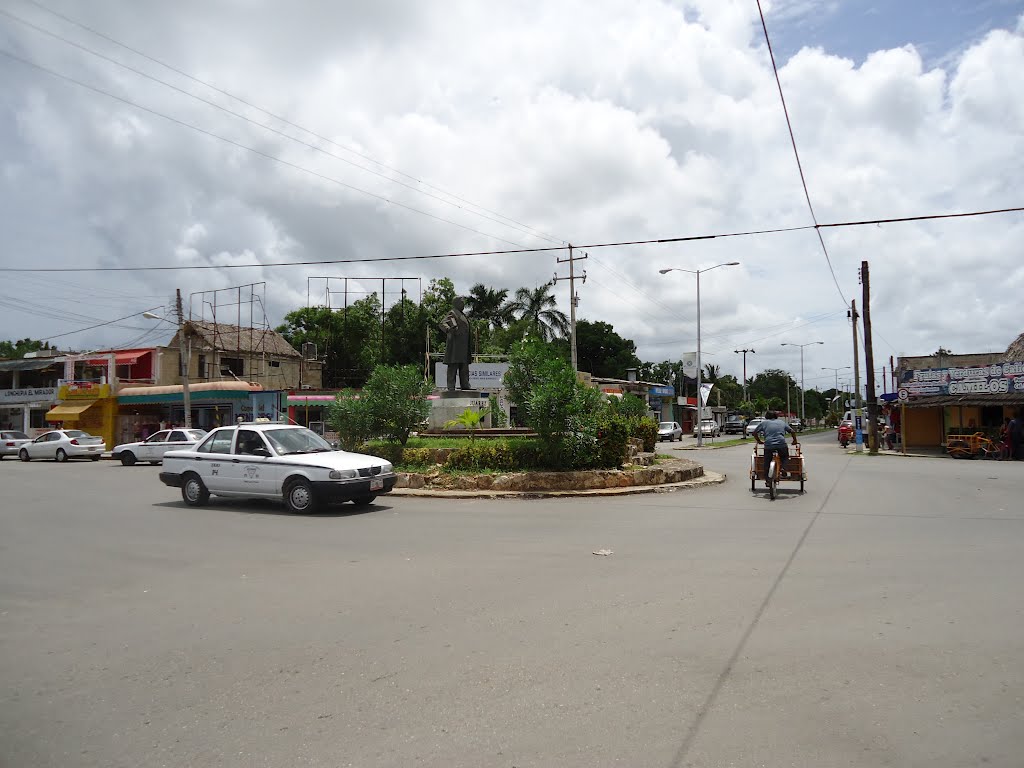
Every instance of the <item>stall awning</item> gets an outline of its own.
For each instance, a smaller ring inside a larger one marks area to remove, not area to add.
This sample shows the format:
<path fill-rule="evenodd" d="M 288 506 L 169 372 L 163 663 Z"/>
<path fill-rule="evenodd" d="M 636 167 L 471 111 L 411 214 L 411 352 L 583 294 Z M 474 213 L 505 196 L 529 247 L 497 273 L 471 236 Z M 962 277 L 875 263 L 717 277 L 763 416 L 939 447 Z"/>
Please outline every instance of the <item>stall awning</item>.
<path fill-rule="evenodd" d="M 149 351 L 131 351 L 110 353 L 114 355 L 116 365 L 134 365 L 144 355 L 149 354 Z M 94 366 L 104 366 L 108 364 L 108 356 L 104 355 L 99 357 L 89 358 L 82 361 L 85 365 Z"/>
<path fill-rule="evenodd" d="M 326 395 L 322 394 L 316 395 L 306 395 L 288 394 L 286 405 L 324 405 L 336 400 L 336 395 Z"/>
<path fill-rule="evenodd" d="M 21 359 L 0 361 L 0 371 L 32 371 L 43 370 L 52 366 L 59 366 L 63 367 L 63 358 L 59 360 L 52 358 L 32 358 L 28 359 Z"/>
<path fill-rule="evenodd" d="M 53 408 L 46 413 L 44 419 L 47 421 L 75 421 L 80 418 L 82 413 L 97 402 L 94 400 L 84 400 L 82 401 L 63 403 Z"/>
<path fill-rule="evenodd" d="M 207 403 L 228 400 L 247 400 L 251 393 L 264 391 L 261 385 L 242 382 L 225 382 L 204 382 L 190 385 L 190 402 L 195 403 Z M 183 402 L 183 385 L 132 387 L 124 388 L 119 391 L 117 399 L 119 404 L 159 404 L 164 403 L 179 404 Z"/>

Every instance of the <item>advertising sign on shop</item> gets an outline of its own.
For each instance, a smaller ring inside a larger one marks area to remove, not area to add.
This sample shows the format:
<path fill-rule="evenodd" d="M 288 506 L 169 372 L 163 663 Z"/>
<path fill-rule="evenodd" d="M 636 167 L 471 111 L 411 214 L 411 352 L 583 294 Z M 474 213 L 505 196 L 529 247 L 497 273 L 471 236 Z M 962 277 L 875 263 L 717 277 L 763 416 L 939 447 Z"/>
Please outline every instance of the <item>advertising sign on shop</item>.
<path fill-rule="evenodd" d="M 58 400 L 93 399 L 106 398 L 110 396 L 110 385 L 86 381 L 71 381 L 64 384 L 59 388 L 58 395 Z"/>
<path fill-rule="evenodd" d="M 0 406 L 10 404 L 33 403 L 49 403 L 53 401 L 57 398 L 57 392 L 56 388 L 51 387 L 49 388 L 24 388 L 5 390 L 0 390 Z"/>
<path fill-rule="evenodd" d="M 1008 362 L 983 366 L 916 370 L 904 372 L 900 384 L 900 390 L 906 390 L 908 396 L 949 395 L 977 395 L 1019 393 L 1024 393 L 1024 362 Z"/>

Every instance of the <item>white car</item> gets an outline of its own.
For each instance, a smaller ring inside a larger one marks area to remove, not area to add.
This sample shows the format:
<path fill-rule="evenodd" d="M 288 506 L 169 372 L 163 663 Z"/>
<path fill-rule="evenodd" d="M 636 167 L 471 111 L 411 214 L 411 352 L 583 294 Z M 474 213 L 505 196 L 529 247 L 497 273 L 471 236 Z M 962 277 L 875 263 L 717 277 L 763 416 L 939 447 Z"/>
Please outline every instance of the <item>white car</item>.
<path fill-rule="evenodd" d="M 32 438 L 23 432 L 12 430 L 0 431 L 0 460 L 9 455 L 16 456 L 22 446 L 32 441 Z"/>
<path fill-rule="evenodd" d="M 746 434 L 751 437 L 755 431 L 760 424 L 764 421 L 764 417 L 755 417 L 748 422 L 746 429 Z"/>
<path fill-rule="evenodd" d="M 658 432 L 658 440 L 668 440 L 672 441 L 681 440 L 683 431 L 677 422 L 660 422 Z"/>
<path fill-rule="evenodd" d="M 193 449 L 168 451 L 163 458 L 164 466 L 158 477 L 165 485 L 181 488 L 182 499 L 190 506 L 203 506 L 211 496 L 283 499 L 290 511 L 297 513 L 313 512 L 324 503 L 351 501 L 358 505 L 370 505 L 378 495 L 390 492 L 394 487 L 397 477 L 390 463 L 381 458 L 336 450 L 320 436 L 305 427 L 272 423 L 245 423 L 213 430 Z"/>
<path fill-rule="evenodd" d="M 702 436 L 707 437 L 717 437 L 720 433 L 720 427 L 716 421 L 712 419 L 704 419 L 699 424 L 699 430 Z M 697 437 L 698 431 L 698 427 L 695 427 L 693 434 Z"/>
<path fill-rule="evenodd" d="M 72 458 L 88 458 L 95 461 L 100 459 L 106 447 L 102 438 L 93 436 L 81 430 L 55 430 L 43 434 L 19 448 L 18 455 L 21 460 L 27 462 L 33 459 L 52 459 L 58 462 L 63 462 Z"/>
<path fill-rule="evenodd" d="M 119 459 L 124 466 L 131 466 L 138 462 L 148 462 L 152 464 L 162 463 L 164 453 L 170 450 L 186 449 L 195 446 L 208 433 L 201 429 L 183 429 L 163 430 L 159 431 L 142 441 L 115 446 L 112 452 L 112 458 Z"/>

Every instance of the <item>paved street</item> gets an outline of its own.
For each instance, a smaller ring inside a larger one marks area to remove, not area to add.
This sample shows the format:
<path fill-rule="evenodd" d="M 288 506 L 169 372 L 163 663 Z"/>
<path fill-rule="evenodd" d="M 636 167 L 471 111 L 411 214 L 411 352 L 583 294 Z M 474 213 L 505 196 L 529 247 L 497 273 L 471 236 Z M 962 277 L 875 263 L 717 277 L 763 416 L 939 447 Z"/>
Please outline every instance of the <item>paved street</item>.
<path fill-rule="evenodd" d="M 811 478 L 805 496 L 787 489 L 777 502 L 749 491 L 747 446 L 685 454 L 730 477 L 724 485 L 692 491 L 611 498 L 516 501 L 386 498 L 368 511 L 293 518 L 278 505 L 225 502 L 193 510 L 157 481 L 157 467 L 0 462 L 0 765 L 7 766 L 533 766 L 1020 766 L 1024 747 L 1024 503 L 1024 463 L 846 455 L 828 433 L 805 440 Z"/>

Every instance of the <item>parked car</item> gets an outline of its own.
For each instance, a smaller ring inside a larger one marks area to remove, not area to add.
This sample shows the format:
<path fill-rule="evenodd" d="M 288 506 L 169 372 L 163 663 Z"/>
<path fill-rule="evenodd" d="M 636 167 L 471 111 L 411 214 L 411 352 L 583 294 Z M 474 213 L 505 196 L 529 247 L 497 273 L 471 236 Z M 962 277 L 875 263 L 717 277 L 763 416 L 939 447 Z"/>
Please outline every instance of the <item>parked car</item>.
<path fill-rule="evenodd" d="M 5 430 L 0 432 L 0 460 L 9 455 L 16 456 L 21 446 L 33 441 L 26 433 L 14 430 Z"/>
<path fill-rule="evenodd" d="M 369 505 L 378 495 L 390 492 L 394 487 L 397 477 L 390 462 L 377 457 L 335 450 L 321 437 L 305 427 L 271 423 L 244 423 L 212 430 L 195 448 L 168 451 L 163 457 L 164 467 L 158 478 L 166 485 L 180 488 L 183 500 L 190 506 L 204 506 L 211 495 L 231 497 L 283 499 L 290 511 L 297 513 L 313 512 L 324 503 L 351 501 L 358 505 Z"/>
<path fill-rule="evenodd" d="M 124 466 L 132 466 L 138 461 L 160 464 L 165 453 L 170 450 L 186 449 L 195 445 L 208 433 L 201 429 L 184 429 L 162 430 L 155 433 L 144 440 L 115 446 L 112 452 L 112 458 L 119 459 Z"/>
<path fill-rule="evenodd" d="M 748 422 L 746 428 L 745 427 L 747 436 L 752 436 L 754 432 L 760 424 L 764 421 L 764 417 L 755 417 Z"/>
<path fill-rule="evenodd" d="M 58 462 L 63 462 L 72 458 L 87 458 L 98 461 L 106 447 L 102 438 L 93 436 L 81 430 L 54 430 L 46 433 L 19 447 L 18 455 L 21 460 L 27 462 L 33 459 L 52 459 Z"/>
<path fill-rule="evenodd" d="M 717 437 L 720 433 L 720 427 L 716 421 L 712 419 L 704 419 L 699 424 L 699 428 L 700 432 L 703 437 Z M 698 427 L 695 427 L 693 433 L 696 437 L 698 433 Z"/>
<path fill-rule="evenodd" d="M 743 434 L 746 426 L 746 421 L 742 415 L 732 415 L 727 418 L 722 431 L 726 434 Z"/>
<path fill-rule="evenodd" d="M 683 431 L 680 425 L 676 422 L 660 422 L 658 432 L 658 441 L 667 440 L 674 441 L 681 440 Z"/>

